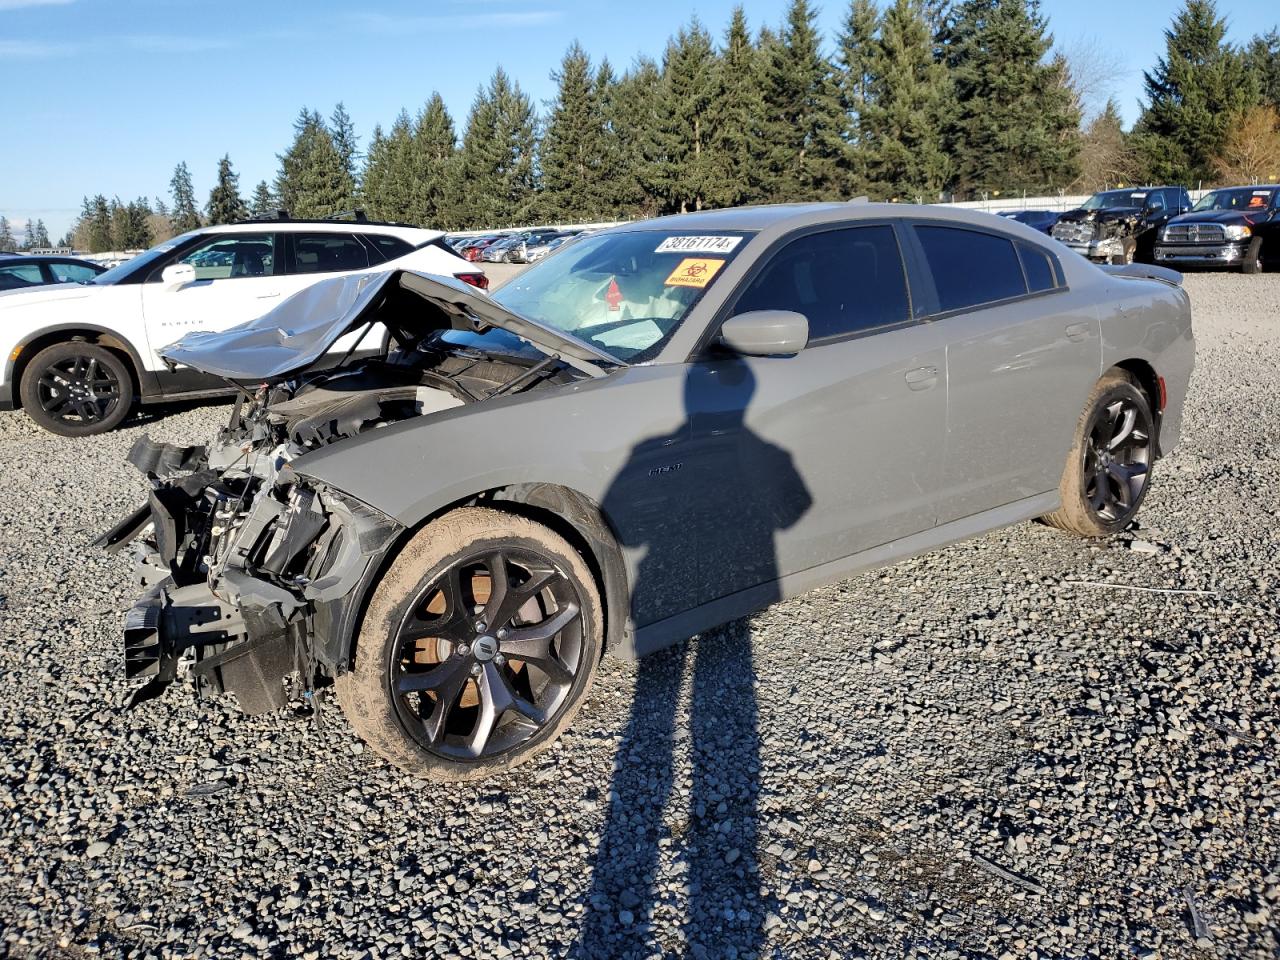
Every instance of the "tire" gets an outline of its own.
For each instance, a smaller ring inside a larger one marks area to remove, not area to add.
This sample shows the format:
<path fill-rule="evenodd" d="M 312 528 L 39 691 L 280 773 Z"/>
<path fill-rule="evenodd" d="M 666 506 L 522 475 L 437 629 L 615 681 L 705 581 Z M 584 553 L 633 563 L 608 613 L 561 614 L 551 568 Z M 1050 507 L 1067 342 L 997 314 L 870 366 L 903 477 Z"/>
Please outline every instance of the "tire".
<path fill-rule="evenodd" d="M 20 384 L 20 398 L 25 412 L 42 428 L 54 434 L 69 437 L 89 436 L 112 430 L 124 420 L 132 407 L 134 390 L 132 374 L 127 363 L 107 348 L 83 341 L 71 341 L 52 345 L 38 352 L 25 367 Z"/>
<path fill-rule="evenodd" d="M 1106 537 L 1123 530 L 1137 514 L 1150 484 L 1150 473 L 1154 458 L 1154 422 L 1149 399 L 1133 378 L 1122 370 L 1112 369 L 1097 382 L 1078 421 L 1074 442 L 1060 481 L 1061 509 L 1042 518 L 1047 524 L 1083 537 Z"/>
<path fill-rule="evenodd" d="M 438 781 L 476 780 L 512 769 L 551 745 L 572 721 L 591 687 L 603 650 L 604 623 L 598 588 L 585 561 L 562 536 L 526 518 L 487 508 L 459 508 L 427 525 L 406 544 L 376 587 L 359 634 L 352 669 L 336 681 L 339 702 L 356 731 L 376 753 L 407 772 Z M 490 586 L 493 569 L 507 570 L 508 594 L 496 601 Z M 497 615 L 497 625 L 480 620 Z"/>
<path fill-rule="evenodd" d="M 1262 249 L 1262 237 L 1253 237 L 1247 249 L 1242 264 L 1242 273 L 1249 275 L 1255 275 L 1263 272 Z"/>
<path fill-rule="evenodd" d="M 1132 238 L 1125 238 L 1122 243 L 1122 253 L 1117 255 L 1112 256 L 1110 261 L 1112 265 L 1127 265 L 1135 262 L 1136 254 L 1136 240 Z"/>

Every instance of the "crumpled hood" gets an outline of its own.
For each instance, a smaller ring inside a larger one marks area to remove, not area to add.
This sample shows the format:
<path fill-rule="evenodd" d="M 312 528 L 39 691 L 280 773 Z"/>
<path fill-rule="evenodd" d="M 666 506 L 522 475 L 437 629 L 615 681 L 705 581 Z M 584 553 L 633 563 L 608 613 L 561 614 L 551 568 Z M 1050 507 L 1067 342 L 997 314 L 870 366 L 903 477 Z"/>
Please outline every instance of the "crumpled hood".
<path fill-rule="evenodd" d="M 1110 223 L 1121 221 L 1135 220 L 1141 217 L 1142 212 L 1141 208 L 1133 207 L 1115 207 L 1099 210 L 1087 210 L 1080 208 L 1064 213 L 1058 222 L 1091 222 Z"/>
<path fill-rule="evenodd" d="M 512 312 L 457 279 L 408 270 L 395 270 L 333 277 L 318 282 L 292 296 L 261 317 L 220 332 L 193 332 L 159 351 L 164 359 L 232 380 L 261 381 L 283 378 L 318 361 L 341 336 L 366 322 L 365 314 L 381 303 L 380 293 L 395 283 L 442 310 L 449 322 L 442 324 L 434 311 L 424 311 L 422 335 L 441 328 L 473 329 L 482 324 L 499 327 L 589 373 L 599 375 L 599 365 L 619 366 L 621 361 L 587 343 Z"/>

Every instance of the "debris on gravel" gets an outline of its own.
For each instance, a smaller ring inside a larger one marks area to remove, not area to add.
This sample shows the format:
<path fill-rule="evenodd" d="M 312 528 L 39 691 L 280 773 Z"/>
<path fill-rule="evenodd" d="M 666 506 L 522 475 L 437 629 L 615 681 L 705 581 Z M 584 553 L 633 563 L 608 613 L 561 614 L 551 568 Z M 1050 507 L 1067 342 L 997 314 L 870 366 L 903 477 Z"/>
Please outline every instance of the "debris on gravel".
<path fill-rule="evenodd" d="M 1109 541 L 1087 542 L 1029 523 L 820 589 L 637 664 L 605 663 L 592 698 L 560 743 L 530 766 L 496 781 L 446 786 L 409 779 L 361 748 L 332 701 L 321 702 L 321 725 L 290 713 L 244 718 L 230 702 L 197 702 L 178 690 L 125 714 L 119 637 L 123 615 L 137 593 L 127 560 L 90 549 L 91 538 L 142 498 L 145 486 L 123 457 L 144 430 L 165 441 L 200 442 L 228 416 L 225 404 L 150 410 L 115 433 L 77 441 L 41 433 L 20 413 L 0 413 L 0 804 L 0 956 L 585 957 L 1275 958 L 1280 939 L 1280 276 L 1189 275 L 1199 353 L 1181 447 L 1159 465 L 1137 527 Z"/>

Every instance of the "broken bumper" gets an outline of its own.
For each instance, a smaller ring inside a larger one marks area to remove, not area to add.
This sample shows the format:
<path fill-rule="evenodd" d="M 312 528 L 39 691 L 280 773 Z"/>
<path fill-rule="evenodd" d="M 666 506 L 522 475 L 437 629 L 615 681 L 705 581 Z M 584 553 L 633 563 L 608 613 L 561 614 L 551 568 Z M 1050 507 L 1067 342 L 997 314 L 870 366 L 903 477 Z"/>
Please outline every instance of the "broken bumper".
<path fill-rule="evenodd" d="M 346 669 L 360 601 L 384 555 L 403 527 L 367 506 L 284 470 L 268 478 L 242 477 L 228 481 L 228 473 L 209 470 L 203 456 L 144 442 L 129 457 L 153 478 L 148 502 L 119 521 L 96 542 L 111 552 L 134 543 L 136 575 L 145 592 L 128 613 L 124 629 L 125 678 L 146 680 L 128 699 L 128 707 L 157 696 L 175 681 L 189 681 L 200 695 L 234 694 L 245 713 L 256 714 L 283 707 L 289 696 L 288 680 L 294 691 L 311 689 L 318 676 L 336 676 Z M 160 480 L 153 471 L 163 461 L 193 471 L 180 478 Z"/>

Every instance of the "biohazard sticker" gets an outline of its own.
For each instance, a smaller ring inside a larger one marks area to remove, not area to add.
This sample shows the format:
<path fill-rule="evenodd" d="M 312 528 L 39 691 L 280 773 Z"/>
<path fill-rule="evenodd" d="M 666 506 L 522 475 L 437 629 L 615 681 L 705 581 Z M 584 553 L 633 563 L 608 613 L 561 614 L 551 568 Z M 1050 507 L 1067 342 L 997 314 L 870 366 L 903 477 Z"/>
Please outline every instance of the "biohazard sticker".
<path fill-rule="evenodd" d="M 729 253 L 744 239 L 740 236 L 675 236 L 664 239 L 655 252 L 660 253 L 671 252 L 694 253 Z"/>
<path fill-rule="evenodd" d="M 665 285 L 701 288 L 705 287 L 723 265 L 725 261 L 717 259 L 685 258 L 665 280 Z"/>

